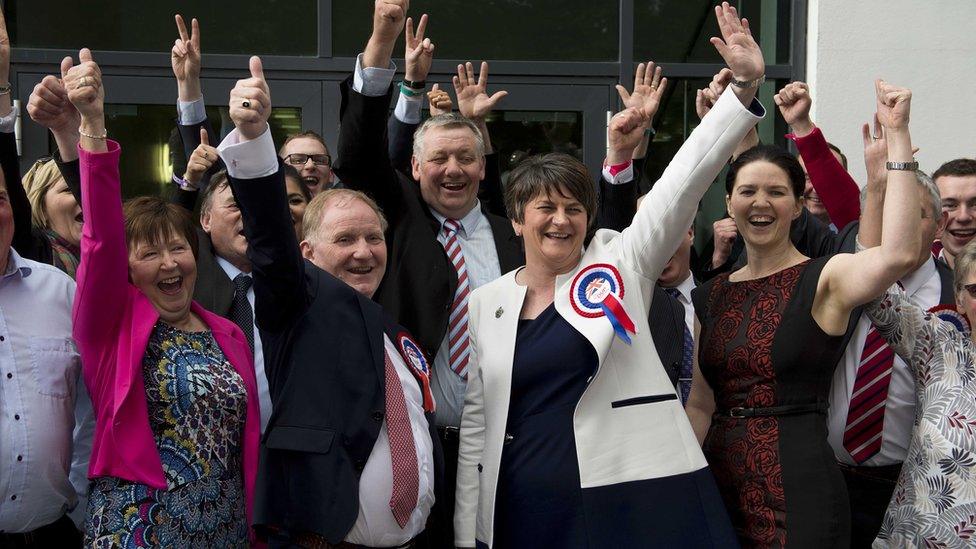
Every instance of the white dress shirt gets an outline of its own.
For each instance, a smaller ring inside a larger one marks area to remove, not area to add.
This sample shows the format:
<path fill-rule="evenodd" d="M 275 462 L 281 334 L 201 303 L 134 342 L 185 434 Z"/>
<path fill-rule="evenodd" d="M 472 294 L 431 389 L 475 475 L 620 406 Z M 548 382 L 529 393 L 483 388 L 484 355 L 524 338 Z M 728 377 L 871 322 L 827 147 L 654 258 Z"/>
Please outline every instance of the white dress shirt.
<path fill-rule="evenodd" d="M 76 285 L 69 276 L 52 266 L 23 259 L 11 248 L 6 271 L 0 277 L 0 533 L 27 532 L 52 523 L 77 506 L 81 518 L 88 484 L 87 471 L 91 451 L 94 417 L 88 395 L 82 379 L 80 357 L 72 339 L 72 306 Z"/>
<path fill-rule="evenodd" d="M 254 349 L 254 363 L 258 393 L 262 436 L 265 431 L 267 424 L 272 412 L 272 406 L 269 386 L 265 370 L 262 344 L 258 327 L 255 322 L 254 310 L 254 291 L 253 281 L 247 292 L 247 298 L 251 308 Z M 232 281 L 242 272 L 227 260 L 219 256 L 215 255 L 218 264 Z M 250 273 L 244 273 L 250 277 Z"/>
<path fill-rule="evenodd" d="M 895 354 L 885 407 L 881 451 L 859 465 L 868 466 L 884 466 L 902 463 L 906 458 L 912 434 L 915 410 L 915 388 L 912 370 Z M 828 416 L 829 442 L 838 460 L 849 465 L 857 465 L 843 445 L 848 412 L 858 366 L 871 323 L 866 315 L 861 315 L 855 331 L 835 372 L 832 384 Z M 905 292 L 916 304 L 927 310 L 939 304 L 941 299 L 941 280 L 934 261 L 930 260 L 901 280 Z"/>
<path fill-rule="evenodd" d="M 685 312 L 685 323 L 690 333 L 694 335 L 694 323 L 695 319 L 693 303 L 691 299 L 691 293 L 696 287 L 693 275 L 689 272 L 688 276 L 674 288 L 678 290 L 678 294 L 677 298 L 684 308 Z"/>
<path fill-rule="evenodd" d="M 500 276 L 500 267 L 491 226 L 480 208 L 480 203 L 476 202 L 474 207 L 460 221 L 462 227 L 457 236 L 468 272 L 470 292 Z M 436 421 L 439 426 L 459 427 L 466 389 L 466 381 L 454 372 L 449 363 L 449 334 L 446 333 L 434 360 L 431 388 L 437 405 Z M 363 68 L 361 54 L 357 57 L 354 75 L 353 89 L 366 96 L 380 96 L 386 92 L 393 79 L 396 68 L 392 61 L 390 67 L 385 69 L 375 67 Z M 442 227 L 446 218 L 432 208 L 431 211 Z"/>
<path fill-rule="evenodd" d="M 417 506 L 403 530 L 396 522 L 389 505 L 392 494 L 392 461 L 385 419 L 360 479 L 360 513 L 346 540 L 351 543 L 377 547 L 392 547 L 405 543 L 423 531 L 434 500 L 433 487 L 433 446 L 423 408 L 422 396 L 418 383 L 389 339 L 384 335 L 385 349 L 390 355 L 402 384 L 414 439 L 418 462 L 419 482 Z M 252 141 L 244 141 L 236 128 L 221 143 L 218 148 L 232 178 L 249 179 L 270 175 L 278 171 L 278 161 L 269 127 L 262 134 Z"/>

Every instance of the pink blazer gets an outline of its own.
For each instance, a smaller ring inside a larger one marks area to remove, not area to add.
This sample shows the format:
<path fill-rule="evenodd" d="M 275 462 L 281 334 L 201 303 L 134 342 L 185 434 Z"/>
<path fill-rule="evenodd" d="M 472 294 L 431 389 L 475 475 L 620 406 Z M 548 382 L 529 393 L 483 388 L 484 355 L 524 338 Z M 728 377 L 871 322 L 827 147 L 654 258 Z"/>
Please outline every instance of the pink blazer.
<path fill-rule="evenodd" d="M 73 334 L 82 358 L 84 379 L 96 414 L 96 424 L 88 477 L 114 476 L 160 489 L 167 488 L 160 459 L 149 423 L 142 368 L 142 362 L 150 334 L 159 316 L 152 304 L 128 279 L 128 254 L 125 238 L 118 165 L 121 150 L 117 142 L 109 140 L 107 153 L 92 153 L 79 148 L 84 223 L 81 244 L 81 260 L 77 273 L 77 289 L 73 310 Z M 211 329 L 216 342 L 244 381 L 247 392 L 247 410 L 244 429 L 242 462 L 248 524 L 251 523 L 260 431 L 258 402 L 253 357 L 243 334 L 235 324 L 209 312 L 193 301 L 191 308 Z"/>

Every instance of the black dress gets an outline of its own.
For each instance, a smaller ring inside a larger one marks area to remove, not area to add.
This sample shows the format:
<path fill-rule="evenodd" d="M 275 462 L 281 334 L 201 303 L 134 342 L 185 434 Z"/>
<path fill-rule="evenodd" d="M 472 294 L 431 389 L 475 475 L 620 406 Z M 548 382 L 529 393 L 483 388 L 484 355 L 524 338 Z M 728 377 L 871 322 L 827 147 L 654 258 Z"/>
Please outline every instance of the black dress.
<path fill-rule="evenodd" d="M 598 364 L 598 358 L 592 345 L 550 306 L 536 318 L 519 322 L 514 356 L 510 402 L 506 431 L 506 441 L 503 447 L 495 503 L 494 548 L 572 548 L 587 547 L 578 463 L 573 426 L 574 410 Z"/>
<path fill-rule="evenodd" d="M 731 283 L 725 273 L 694 290 L 693 299 L 701 324 L 699 366 L 715 395 L 716 411 L 703 447 L 743 547 L 846 547 L 849 542 L 850 516 L 845 485 L 827 440 L 826 407 L 832 376 L 846 345 L 846 337 L 826 335 L 814 321 L 811 311 L 821 271 L 829 256 L 802 263 L 759 279 Z M 729 417 L 743 413 L 755 413 L 754 417 Z"/>

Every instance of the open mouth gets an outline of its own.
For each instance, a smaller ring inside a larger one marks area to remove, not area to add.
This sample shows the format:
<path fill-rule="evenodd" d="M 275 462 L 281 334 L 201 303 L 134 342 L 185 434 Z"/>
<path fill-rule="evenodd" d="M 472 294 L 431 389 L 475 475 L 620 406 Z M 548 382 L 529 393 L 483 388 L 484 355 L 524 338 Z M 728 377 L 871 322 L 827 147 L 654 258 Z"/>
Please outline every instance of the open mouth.
<path fill-rule="evenodd" d="M 762 215 L 749 216 L 748 220 L 750 224 L 756 227 L 765 227 L 770 225 L 776 220 L 772 216 Z"/>
<path fill-rule="evenodd" d="M 548 238 L 563 241 L 569 239 L 570 235 L 566 233 L 552 232 L 547 232 L 543 234 Z"/>
<path fill-rule="evenodd" d="M 958 239 L 963 240 L 971 239 L 976 233 L 976 228 L 971 228 L 969 229 L 955 229 L 947 231 L 953 236 Z"/>
<path fill-rule="evenodd" d="M 303 183 L 308 187 L 316 187 L 319 183 L 318 178 L 311 176 L 307 176 L 302 178 Z"/>
<path fill-rule="evenodd" d="M 360 276 L 369 274 L 373 271 L 374 267 L 370 266 L 360 266 L 356 267 L 352 267 L 345 269 L 350 273 L 354 275 Z"/>
<path fill-rule="evenodd" d="M 463 190 L 466 186 L 466 182 L 446 182 L 442 183 L 441 187 L 449 191 L 455 192 Z"/>
<path fill-rule="evenodd" d="M 181 290 L 183 282 L 183 277 L 181 276 L 170 277 L 159 282 L 157 286 L 162 293 L 168 295 L 175 295 Z"/>
<path fill-rule="evenodd" d="M 75 222 L 80 223 L 78 224 L 83 223 L 84 219 L 83 218 L 83 214 L 84 213 L 80 212 L 74 217 Z"/>

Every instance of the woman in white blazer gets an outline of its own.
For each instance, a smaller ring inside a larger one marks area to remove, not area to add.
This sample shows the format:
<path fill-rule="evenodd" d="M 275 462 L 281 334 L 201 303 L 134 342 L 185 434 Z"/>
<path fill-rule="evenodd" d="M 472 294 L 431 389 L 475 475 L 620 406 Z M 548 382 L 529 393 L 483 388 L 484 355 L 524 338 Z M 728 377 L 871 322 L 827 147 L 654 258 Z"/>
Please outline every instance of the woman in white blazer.
<path fill-rule="evenodd" d="M 506 192 L 506 207 L 525 243 L 526 265 L 473 292 L 469 301 L 470 376 L 462 419 L 455 513 L 455 542 L 458 547 L 736 547 L 735 536 L 711 474 L 683 409 L 656 352 L 646 322 L 652 287 L 691 224 L 698 202 L 746 132 L 765 114 L 754 96 L 764 71 L 763 54 L 735 10 L 725 3 L 716 10 L 723 39 L 711 39 L 737 78 L 685 142 L 638 211 L 631 226 L 620 233 L 600 229 L 584 250 L 584 241 L 595 217 L 596 197 L 584 166 L 560 154 L 528 160 L 513 171 Z M 630 171 L 629 158 L 641 136 L 644 117 L 638 109 L 627 109 L 610 120 L 607 171 L 613 180 Z"/>

